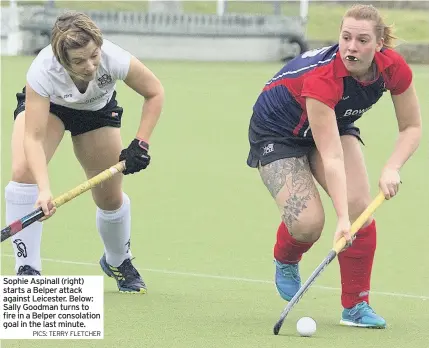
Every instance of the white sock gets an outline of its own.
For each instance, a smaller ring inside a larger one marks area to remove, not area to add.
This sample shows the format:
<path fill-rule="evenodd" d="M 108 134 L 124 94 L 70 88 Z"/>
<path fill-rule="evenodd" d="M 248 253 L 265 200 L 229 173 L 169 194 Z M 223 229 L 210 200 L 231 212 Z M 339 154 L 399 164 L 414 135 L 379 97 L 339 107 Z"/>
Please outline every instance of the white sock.
<path fill-rule="evenodd" d="M 117 267 L 125 260 L 132 257 L 130 246 L 131 224 L 130 201 L 129 197 L 123 192 L 123 204 L 119 209 L 112 211 L 108 211 L 97 208 L 96 217 L 96 222 L 99 233 L 103 241 L 107 263 L 112 266 Z"/>
<path fill-rule="evenodd" d="M 40 272 L 42 268 L 41 263 L 40 250 L 41 246 L 42 228 L 43 224 L 36 221 L 11 237 L 12 244 L 14 249 L 16 263 L 15 266 L 15 272 L 17 272 L 20 266 L 28 265 Z M 34 184 L 27 184 L 10 181 L 5 189 L 6 211 L 6 223 L 7 225 L 21 218 L 35 210 L 34 206 L 37 200 L 38 194 L 38 187 Z"/>

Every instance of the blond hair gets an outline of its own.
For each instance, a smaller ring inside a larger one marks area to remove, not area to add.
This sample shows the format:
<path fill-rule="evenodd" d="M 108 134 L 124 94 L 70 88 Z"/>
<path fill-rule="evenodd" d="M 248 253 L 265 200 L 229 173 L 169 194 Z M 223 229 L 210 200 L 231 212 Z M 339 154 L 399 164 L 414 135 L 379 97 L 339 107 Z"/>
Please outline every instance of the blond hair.
<path fill-rule="evenodd" d="M 91 18 L 85 14 L 80 12 L 70 11 L 58 17 L 53 27 L 51 34 L 51 44 L 54 55 L 60 64 L 74 76 L 79 77 L 78 74 L 74 73 L 71 68 L 71 65 L 67 51 L 70 49 L 75 49 L 85 47 L 92 39 L 98 47 L 101 47 L 103 43 L 103 39 L 101 31 Z"/>
<path fill-rule="evenodd" d="M 347 10 L 343 17 L 340 28 L 342 28 L 343 22 L 345 18 L 353 18 L 357 20 L 369 20 L 375 22 L 374 29 L 377 40 L 383 37 L 384 41 L 383 46 L 389 48 L 394 48 L 394 40 L 398 38 L 393 35 L 393 25 L 389 26 L 386 25 L 380 13 L 373 5 L 368 5 L 358 4 L 353 6 Z"/>

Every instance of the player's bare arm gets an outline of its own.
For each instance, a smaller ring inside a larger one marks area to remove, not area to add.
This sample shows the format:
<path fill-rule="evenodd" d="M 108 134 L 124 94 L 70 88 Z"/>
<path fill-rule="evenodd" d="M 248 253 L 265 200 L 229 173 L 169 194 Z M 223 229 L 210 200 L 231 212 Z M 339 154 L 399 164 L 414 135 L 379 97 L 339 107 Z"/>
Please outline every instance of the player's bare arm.
<path fill-rule="evenodd" d="M 399 170 L 415 151 L 418 147 L 420 142 L 422 131 L 421 116 L 419 104 L 415 89 L 413 85 L 411 85 L 404 93 L 397 95 L 392 95 L 392 99 L 394 106 L 398 124 L 399 136 L 392 155 L 388 161 L 386 166 Z"/>
<path fill-rule="evenodd" d="M 392 99 L 394 106 L 397 119 L 399 134 L 393 152 L 384 167 L 379 182 L 380 188 L 385 195 L 386 199 L 390 199 L 391 197 L 395 196 L 399 189 L 400 180 L 399 171 L 405 163 L 412 155 L 418 147 L 420 142 L 422 132 L 421 117 L 420 109 L 418 100 L 413 83 L 407 90 L 398 95 L 392 95 Z"/>
<path fill-rule="evenodd" d="M 328 190 L 338 217 L 336 230 L 334 240 L 335 241 L 344 236 L 349 244 L 351 242 L 350 231 L 350 222 L 348 208 L 346 178 L 344 162 L 344 156 L 334 110 L 329 107 L 325 104 L 313 98 L 307 98 L 306 103 L 308 118 L 316 146 L 320 154 L 322 161 Z"/>
<path fill-rule="evenodd" d="M 148 142 L 153 130 L 157 123 L 161 113 L 164 99 L 164 90 L 162 84 L 154 74 L 141 62 L 136 58 L 132 56 L 128 75 L 124 81 L 127 85 L 145 98 L 145 100 L 142 111 L 141 122 L 136 137 L 145 141 Z"/>
<path fill-rule="evenodd" d="M 328 190 L 336 211 L 339 218 L 348 218 L 348 211 L 346 179 L 344 164 L 344 156 L 335 115 L 333 110 L 325 104 L 313 98 L 307 98 L 306 105 L 309 122 L 315 142 L 323 163 Z"/>

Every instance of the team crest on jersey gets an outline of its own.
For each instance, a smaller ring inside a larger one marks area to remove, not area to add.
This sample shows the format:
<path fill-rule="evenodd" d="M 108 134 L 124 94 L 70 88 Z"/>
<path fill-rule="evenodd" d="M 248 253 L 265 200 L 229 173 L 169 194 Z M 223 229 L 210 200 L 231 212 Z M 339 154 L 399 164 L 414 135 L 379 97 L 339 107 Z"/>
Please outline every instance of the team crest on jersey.
<path fill-rule="evenodd" d="M 264 156 L 274 151 L 274 144 L 272 143 L 269 144 L 263 147 L 263 156 Z"/>
<path fill-rule="evenodd" d="M 106 74 L 105 74 L 98 78 L 98 87 L 102 87 L 108 84 L 112 83 L 112 77 L 110 75 Z"/>

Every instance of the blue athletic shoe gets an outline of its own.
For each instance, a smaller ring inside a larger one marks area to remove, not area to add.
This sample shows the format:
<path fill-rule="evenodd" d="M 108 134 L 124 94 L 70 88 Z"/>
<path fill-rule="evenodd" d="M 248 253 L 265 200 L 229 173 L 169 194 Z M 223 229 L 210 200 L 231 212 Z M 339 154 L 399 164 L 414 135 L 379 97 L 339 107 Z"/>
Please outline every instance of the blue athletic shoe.
<path fill-rule="evenodd" d="M 341 325 L 368 328 L 378 328 L 382 329 L 386 327 L 386 323 L 385 319 L 375 313 L 373 309 L 365 302 L 361 302 L 350 309 L 344 309 L 342 313 L 342 318 L 340 322 Z"/>
<path fill-rule="evenodd" d="M 276 260 L 274 260 L 276 266 L 275 281 L 276 286 L 279 293 L 282 298 L 287 301 L 290 301 L 296 293 L 297 293 L 301 286 L 301 280 L 299 272 L 299 268 L 298 264 L 284 264 Z"/>
<path fill-rule="evenodd" d="M 114 278 L 117 282 L 119 292 L 132 293 L 137 293 L 144 294 L 148 291 L 144 282 L 136 268 L 131 264 L 131 259 L 125 259 L 121 265 L 117 267 L 112 266 L 107 263 L 105 253 L 100 260 L 100 265 L 105 274 L 109 276 Z"/>

